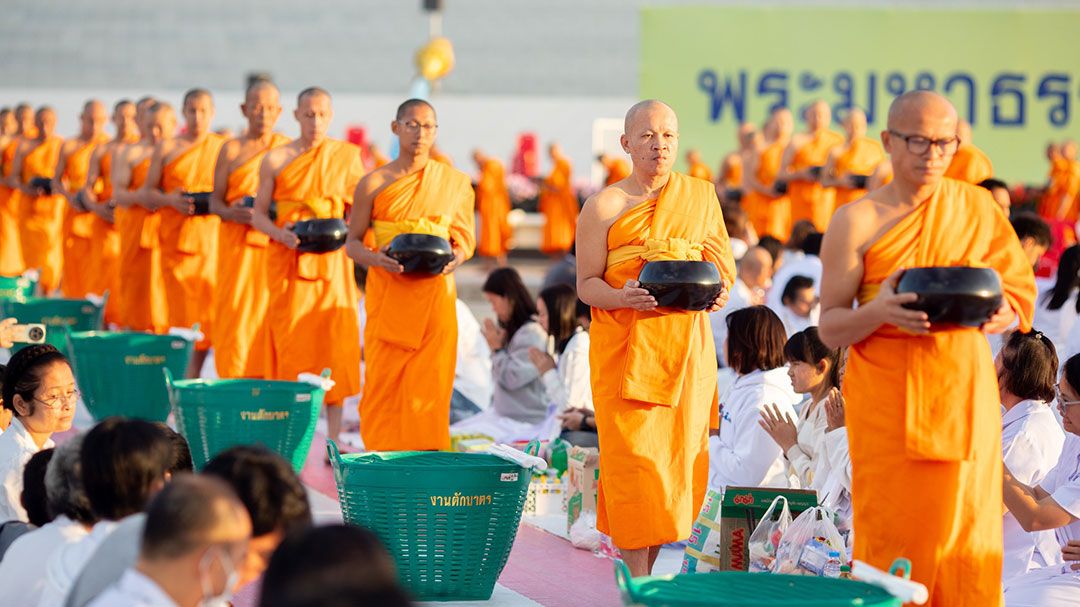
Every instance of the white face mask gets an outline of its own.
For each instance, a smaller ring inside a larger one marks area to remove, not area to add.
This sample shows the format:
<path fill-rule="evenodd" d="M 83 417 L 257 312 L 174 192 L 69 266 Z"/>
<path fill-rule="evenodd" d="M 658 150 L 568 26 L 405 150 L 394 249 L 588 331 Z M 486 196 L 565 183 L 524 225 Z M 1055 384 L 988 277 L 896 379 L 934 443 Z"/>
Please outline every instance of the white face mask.
<path fill-rule="evenodd" d="M 227 607 L 232 597 L 233 590 L 239 579 L 239 573 L 235 568 L 231 557 L 226 550 L 218 546 L 214 546 L 208 550 L 199 563 L 199 579 L 203 597 L 200 603 L 200 607 Z M 226 582 L 221 592 L 216 594 L 213 588 L 213 582 L 210 575 L 210 566 L 212 558 L 216 554 L 220 560 L 222 569 L 226 572 Z"/>

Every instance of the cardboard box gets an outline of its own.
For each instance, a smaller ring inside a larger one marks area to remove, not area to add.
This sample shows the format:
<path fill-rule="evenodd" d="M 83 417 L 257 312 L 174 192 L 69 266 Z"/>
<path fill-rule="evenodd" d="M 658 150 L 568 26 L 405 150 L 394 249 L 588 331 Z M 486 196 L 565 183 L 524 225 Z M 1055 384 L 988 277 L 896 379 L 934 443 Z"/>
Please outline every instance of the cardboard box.
<path fill-rule="evenodd" d="M 728 487 L 724 494 L 721 507 L 720 520 L 721 540 L 719 546 L 720 571 L 747 571 L 749 559 L 748 541 L 756 526 L 777 496 L 783 496 L 787 498 L 790 511 L 793 519 L 806 510 L 819 505 L 815 490 L 804 490 L 754 487 Z"/>
<path fill-rule="evenodd" d="M 599 481 L 599 450 L 594 448 L 584 448 L 575 446 L 569 451 L 567 459 L 567 531 L 576 522 L 582 512 L 596 512 L 597 506 L 597 496 Z"/>

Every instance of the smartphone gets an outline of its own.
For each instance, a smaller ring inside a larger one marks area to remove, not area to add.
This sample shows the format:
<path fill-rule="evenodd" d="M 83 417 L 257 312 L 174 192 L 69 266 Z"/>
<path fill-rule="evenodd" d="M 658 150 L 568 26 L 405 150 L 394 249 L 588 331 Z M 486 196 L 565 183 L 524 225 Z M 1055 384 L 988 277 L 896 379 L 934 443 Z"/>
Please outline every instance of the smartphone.
<path fill-rule="evenodd" d="M 11 327 L 11 341 L 15 343 L 40 344 L 45 342 L 46 328 L 44 324 L 18 324 Z"/>

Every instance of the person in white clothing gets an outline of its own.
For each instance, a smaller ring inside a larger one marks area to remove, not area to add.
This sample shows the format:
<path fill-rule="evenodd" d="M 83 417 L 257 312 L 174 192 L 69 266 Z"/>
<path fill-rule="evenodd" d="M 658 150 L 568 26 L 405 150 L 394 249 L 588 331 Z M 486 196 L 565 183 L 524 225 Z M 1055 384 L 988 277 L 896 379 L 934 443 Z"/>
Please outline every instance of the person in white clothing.
<path fill-rule="evenodd" d="M 730 296 L 726 305 L 718 311 L 708 313 L 716 350 L 718 367 L 726 366 L 723 357 L 723 344 L 727 334 L 726 317 L 735 311 L 747 307 L 765 303 L 765 294 L 772 284 L 772 256 L 763 248 L 755 246 L 748 250 L 739 262 L 736 280 L 729 290 Z"/>
<path fill-rule="evenodd" d="M 781 415 L 795 417 L 794 406 L 801 398 L 793 391 L 790 378 L 784 365 L 783 348 L 785 341 L 783 326 L 778 317 L 765 306 L 754 306 L 733 312 L 728 317 L 727 358 L 737 377 L 720 409 L 720 425 L 718 434 L 709 438 L 710 471 L 709 488 L 722 493 L 729 486 L 752 487 L 760 486 L 789 487 L 793 484 L 781 449 L 758 422 L 767 404 L 776 404 Z"/>
<path fill-rule="evenodd" d="M 1067 552 L 1080 538 L 1080 389 L 1080 356 L 1073 356 L 1065 363 L 1056 391 L 1057 405 L 1067 437 L 1057 464 L 1037 486 L 1029 486 L 1018 481 L 1007 465 L 1004 471 L 1003 497 L 1005 506 L 1025 531 L 1053 530 L 1065 557 Z M 1004 581 L 1006 607 L 1062 607 L 1080 605 L 1080 571 L 1074 569 L 1076 562 L 1044 567 Z"/>
<path fill-rule="evenodd" d="M 1080 245 L 1074 245 L 1064 251 L 1059 261 L 1055 282 L 1051 288 L 1040 295 L 1034 314 L 1033 327 L 1042 332 L 1053 342 L 1059 354 L 1066 354 L 1068 338 L 1080 314 Z"/>
<path fill-rule="evenodd" d="M 237 565 L 245 559 L 251 532 L 251 522 L 247 511 L 228 485 L 222 481 L 208 476 L 181 475 L 161 491 L 148 505 L 138 561 L 135 567 L 126 571 L 121 579 L 89 605 L 96 607 L 196 607 L 229 603 L 238 574 Z"/>
<path fill-rule="evenodd" d="M 480 325 L 467 305 L 460 299 L 456 299 L 456 314 L 458 327 L 454 385 L 451 399 L 450 422 L 455 423 L 485 410 L 490 406 L 493 392 L 491 350 L 481 331 Z"/>
<path fill-rule="evenodd" d="M 841 352 L 830 348 L 821 341 L 816 327 L 811 327 L 790 337 L 784 347 L 784 356 L 788 366 L 788 372 L 794 391 L 809 396 L 809 402 L 803 405 L 798 414 L 798 426 L 795 418 L 782 415 L 777 405 L 770 405 L 762 412 L 760 424 L 783 451 L 802 487 L 814 489 L 820 492 L 829 477 L 829 462 L 825 452 L 825 438 L 827 422 L 825 403 L 827 395 L 834 389 L 839 387 L 838 375 Z"/>
<path fill-rule="evenodd" d="M 823 271 L 823 267 L 819 256 L 822 239 L 822 234 L 812 230 L 802 238 L 796 250 L 785 249 L 783 263 L 773 276 L 773 282 L 774 288 L 767 291 L 765 304 L 778 313 L 783 306 L 782 297 L 784 288 L 792 277 L 799 275 L 812 278 L 815 290 L 815 296 L 820 294 L 820 283 Z"/>
<path fill-rule="evenodd" d="M 78 396 L 71 367 L 64 355 L 51 345 L 44 344 L 27 347 L 14 354 L 7 365 L 2 384 L 3 407 L 13 412 L 14 417 L 7 431 L 0 435 L 0 522 L 12 520 L 27 521 L 27 514 L 21 503 L 23 468 L 32 455 L 40 450 L 55 447 L 51 437 L 53 433 L 66 431 L 71 428 Z"/>
<path fill-rule="evenodd" d="M 794 275 L 783 288 L 782 295 L 782 307 L 776 311 L 784 326 L 787 336 L 791 336 L 812 326 L 817 326 L 820 313 L 819 299 L 815 290 L 814 279 L 801 275 Z"/>
<path fill-rule="evenodd" d="M 1016 330 L 1007 339 L 1004 346 L 995 359 L 1002 407 L 1002 448 L 1005 465 L 1017 481 L 1029 486 L 1037 486 L 1057 463 L 1066 437 L 1048 404 L 1054 397 L 1054 383 L 1058 362 L 1053 343 L 1039 332 L 1022 333 Z M 1059 546 L 1052 531 L 1025 532 L 1010 512 L 1004 515 L 1004 546 L 1002 579 L 1006 580 L 1044 566 L 1060 562 Z"/>

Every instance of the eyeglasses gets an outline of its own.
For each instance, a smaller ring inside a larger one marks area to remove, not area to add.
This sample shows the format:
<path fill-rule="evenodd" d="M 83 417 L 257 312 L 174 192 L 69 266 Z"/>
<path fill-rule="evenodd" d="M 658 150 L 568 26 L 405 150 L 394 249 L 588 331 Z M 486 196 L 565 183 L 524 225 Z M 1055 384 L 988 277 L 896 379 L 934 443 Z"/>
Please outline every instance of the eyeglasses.
<path fill-rule="evenodd" d="M 907 135 L 891 130 L 887 130 L 890 134 L 905 141 L 907 149 L 910 153 L 917 155 L 925 154 L 929 150 L 932 145 L 937 148 L 940 153 L 947 155 L 955 153 L 959 146 L 961 140 L 957 137 L 942 139 L 932 139 L 917 135 Z"/>
<path fill-rule="evenodd" d="M 1060 388 L 1060 384 L 1055 384 L 1055 395 L 1057 403 L 1059 407 L 1065 407 L 1080 404 L 1080 400 L 1066 400 Z"/>
<path fill-rule="evenodd" d="M 75 390 L 66 394 L 58 394 L 49 396 L 43 399 L 34 397 L 34 399 L 49 408 L 54 410 L 62 407 L 68 409 L 74 408 L 81 394 L 79 390 Z"/>
<path fill-rule="evenodd" d="M 438 124 L 421 123 L 414 121 L 399 121 L 397 122 L 408 131 L 415 132 L 422 130 L 426 132 L 433 132 L 438 128 Z"/>

